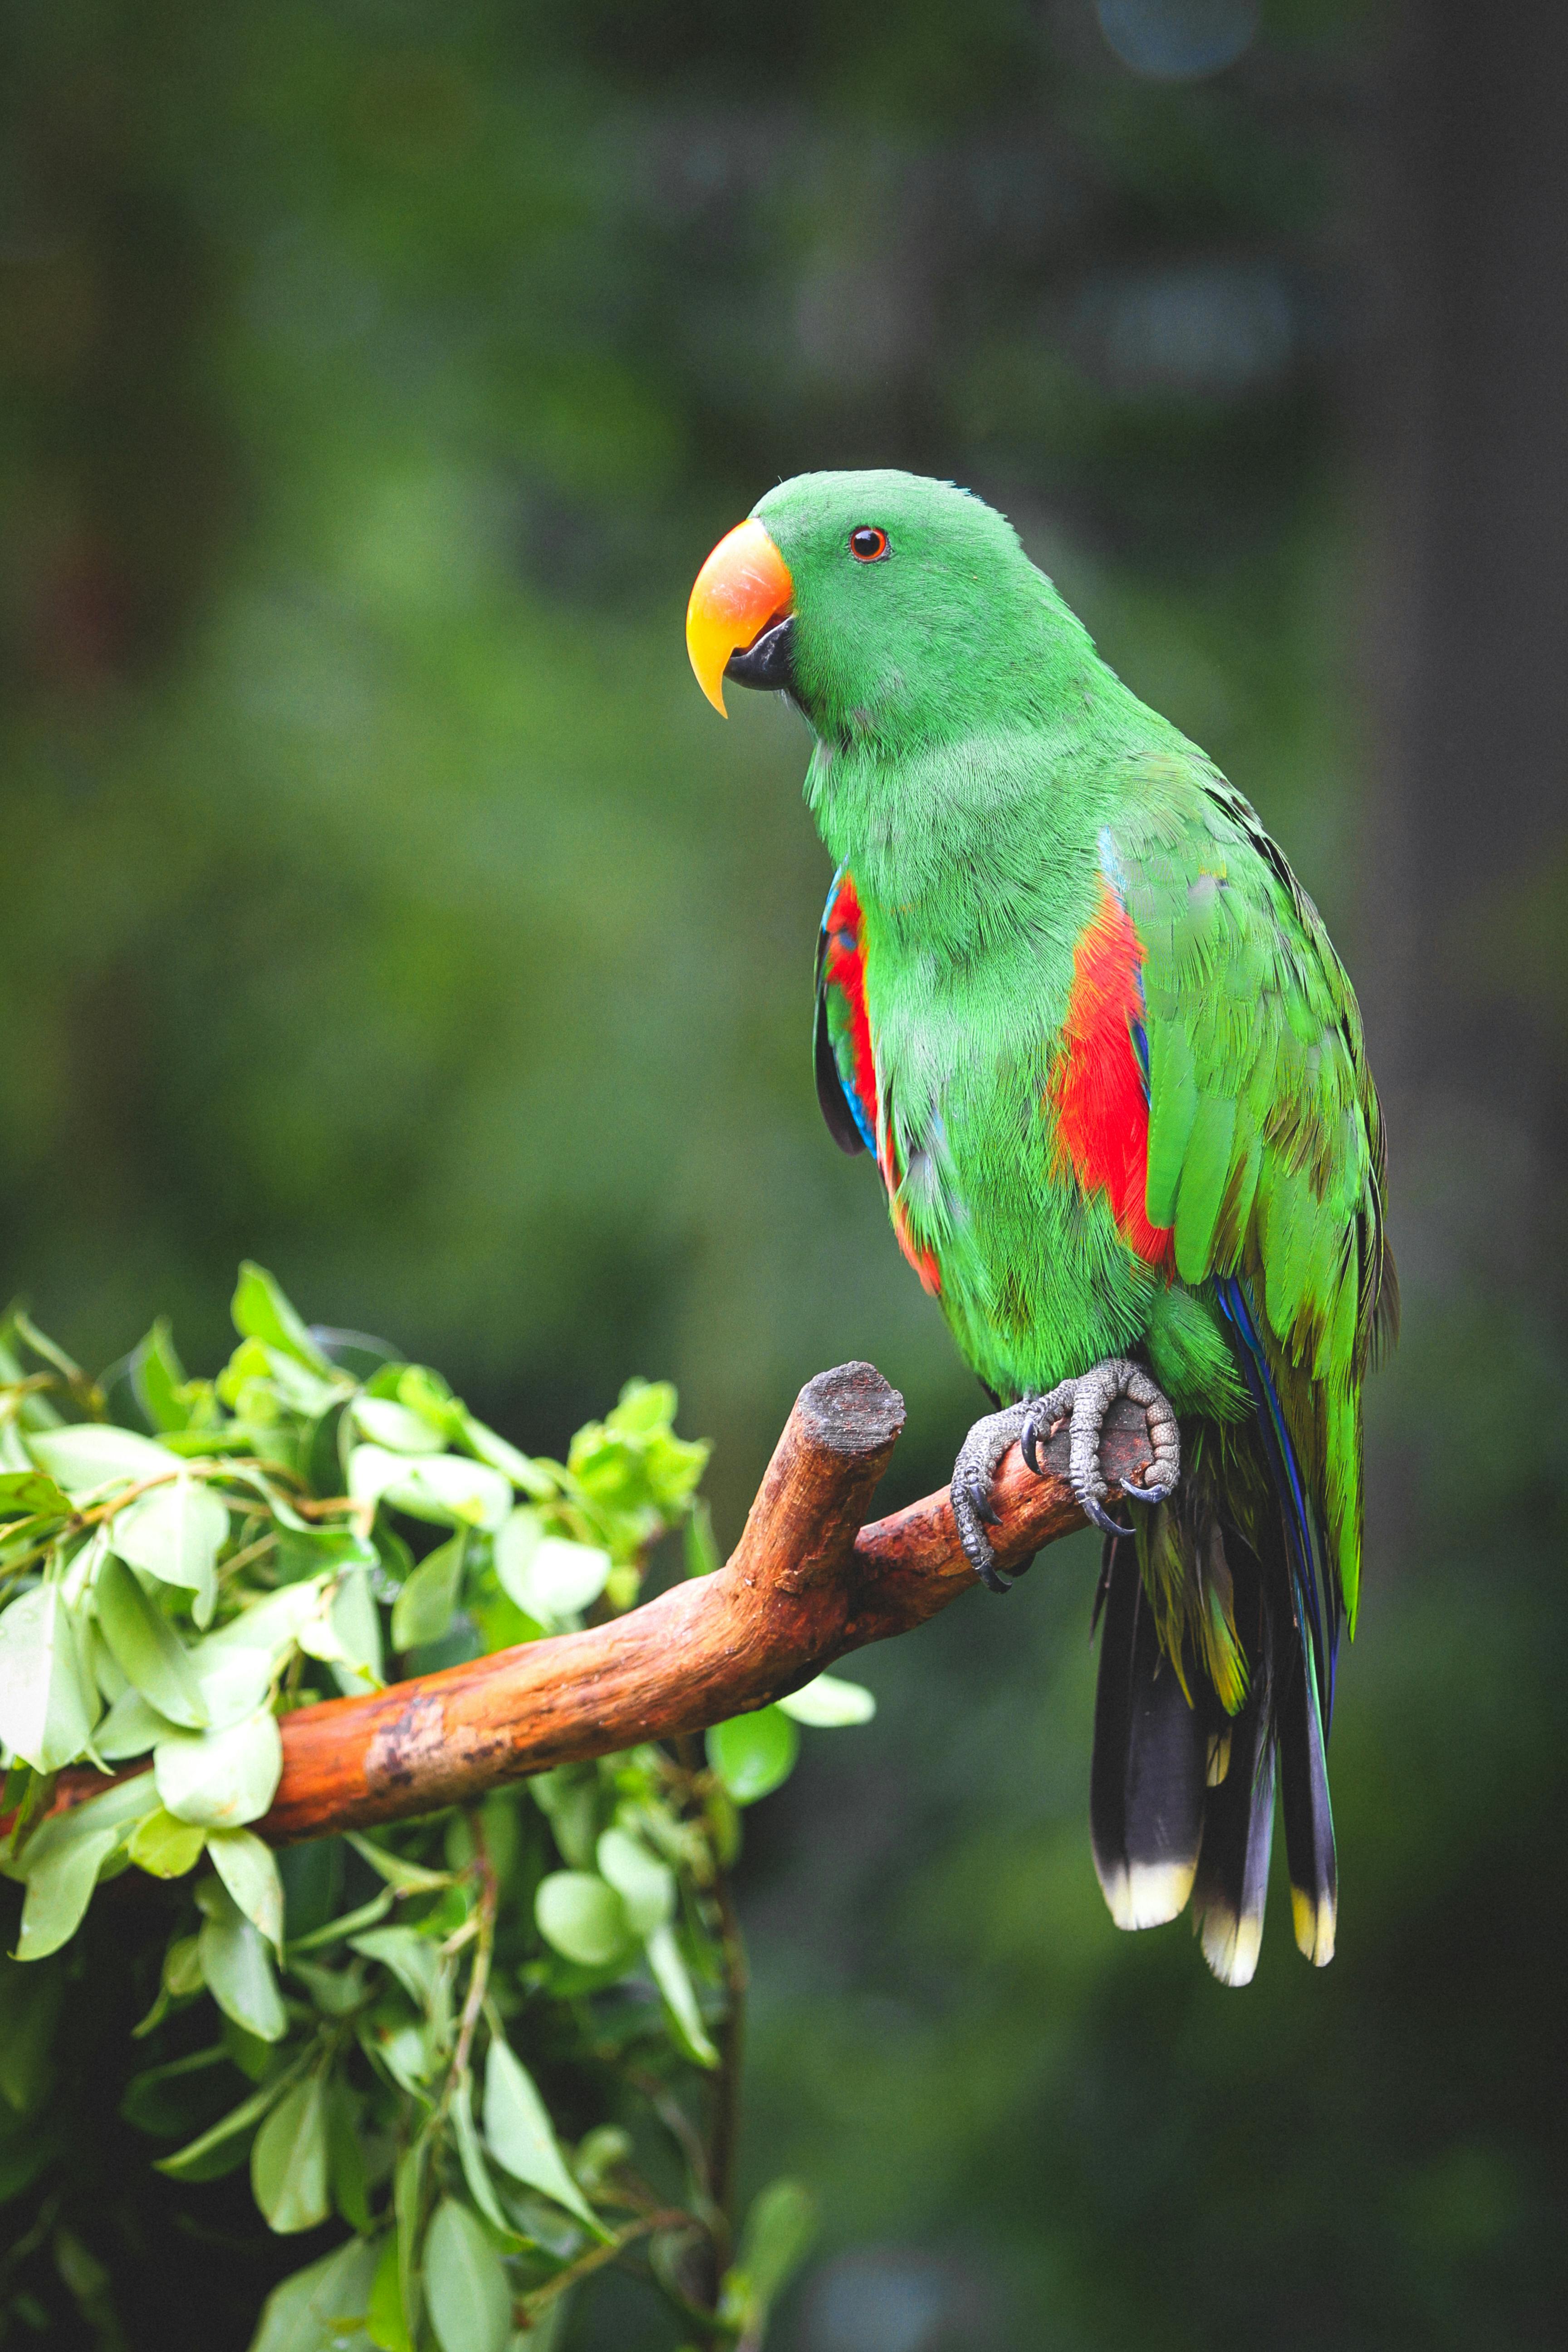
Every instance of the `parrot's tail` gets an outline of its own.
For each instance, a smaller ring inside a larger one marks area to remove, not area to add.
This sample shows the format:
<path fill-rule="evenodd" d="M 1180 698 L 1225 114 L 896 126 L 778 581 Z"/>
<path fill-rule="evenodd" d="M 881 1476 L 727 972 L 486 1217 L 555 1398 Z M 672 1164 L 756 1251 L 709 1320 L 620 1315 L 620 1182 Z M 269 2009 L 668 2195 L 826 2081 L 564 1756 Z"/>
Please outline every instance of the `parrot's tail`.
<path fill-rule="evenodd" d="M 1163 1647 L 1132 1540 L 1106 1540 L 1098 1607 L 1103 1615 L 1090 1786 L 1091 1836 L 1097 1873 L 1116 1925 L 1137 1929 L 1173 1919 L 1190 1900 L 1206 1960 L 1221 1982 L 1239 1987 L 1255 1974 L 1262 1937 L 1278 1777 L 1281 1795 L 1297 1944 L 1317 1966 L 1332 1957 L 1337 1898 L 1335 1854 L 1316 1675 L 1294 1608 L 1284 1520 L 1270 1511 L 1260 1554 L 1227 1522 L 1195 1530 L 1206 1556 L 1217 1541 L 1234 1584 L 1236 1626 L 1247 1664 L 1247 1695 L 1232 1716 L 1186 1656 L 1181 1676 Z"/>
<path fill-rule="evenodd" d="M 1206 1744 L 1204 1727 L 1159 1641 L 1154 1612 L 1145 1591 L 1132 1541 L 1106 1538 L 1100 1601 L 1103 1614 L 1090 1782 L 1091 1840 L 1097 1874 L 1116 1925 L 1131 1930 L 1159 1925 L 1177 1916 L 1191 1895 L 1200 1853 L 1205 1813 Z"/>

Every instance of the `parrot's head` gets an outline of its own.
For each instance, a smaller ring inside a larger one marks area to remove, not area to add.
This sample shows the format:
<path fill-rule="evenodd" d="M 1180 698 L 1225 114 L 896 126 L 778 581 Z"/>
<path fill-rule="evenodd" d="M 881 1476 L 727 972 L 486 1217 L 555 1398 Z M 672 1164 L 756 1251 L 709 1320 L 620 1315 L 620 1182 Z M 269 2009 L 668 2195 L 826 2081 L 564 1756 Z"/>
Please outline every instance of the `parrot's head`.
<path fill-rule="evenodd" d="M 777 487 L 714 549 L 694 583 L 687 616 L 688 648 L 699 683 L 722 713 L 722 681 L 787 690 L 823 740 L 896 755 L 995 726 L 999 710 L 1023 719 L 1046 701 L 1063 651 L 1089 651 L 1087 635 L 1025 553 L 1010 523 L 979 499 L 952 484 L 889 470 L 804 474 Z"/>

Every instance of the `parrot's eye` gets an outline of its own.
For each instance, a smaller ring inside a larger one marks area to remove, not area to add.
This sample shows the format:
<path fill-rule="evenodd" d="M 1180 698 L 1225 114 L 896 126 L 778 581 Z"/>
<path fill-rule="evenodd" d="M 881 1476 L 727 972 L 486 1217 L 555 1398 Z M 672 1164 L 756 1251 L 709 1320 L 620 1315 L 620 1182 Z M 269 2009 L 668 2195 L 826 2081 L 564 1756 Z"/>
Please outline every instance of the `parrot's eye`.
<path fill-rule="evenodd" d="M 863 526 L 852 530 L 849 539 L 850 551 L 857 560 L 863 562 L 871 562 L 885 557 L 889 550 L 887 533 L 878 527 Z"/>

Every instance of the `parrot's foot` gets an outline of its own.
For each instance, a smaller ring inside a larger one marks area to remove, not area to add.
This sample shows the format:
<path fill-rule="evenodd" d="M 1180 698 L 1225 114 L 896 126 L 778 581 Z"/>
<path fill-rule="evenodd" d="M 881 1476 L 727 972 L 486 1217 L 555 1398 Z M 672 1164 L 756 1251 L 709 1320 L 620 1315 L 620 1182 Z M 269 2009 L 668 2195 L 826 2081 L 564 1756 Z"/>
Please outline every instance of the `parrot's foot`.
<path fill-rule="evenodd" d="M 1064 1381 L 1048 1393 L 1027 1403 L 1017 1440 L 1026 1463 L 1039 1475 L 1038 1444 L 1070 1422 L 1068 1478 L 1077 1500 L 1088 1517 L 1107 1534 L 1124 1537 L 1131 1531 L 1112 1519 L 1103 1507 L 1108 1490 L 1100 1465 L 1100 1446 L 1105 1419 L 1114 1399 L 1125 1394 L 1144 1410 L 1153 1458 L 1142 1486 L 1123 1486 L 1123 1494 L 1152 1507 L 1173 1493 L 1181 1475 L 1178 1420 L 1172 1405 L 1144 1368 L 1128 1360 L 1107 1359 L 1083 1375 Z"/>
<path fill-rule="evenodd" d="M 1028 1399 L 979 1419 L 971 1429 L 956 1458 L 951 1486 L 951 1502 L 963 1549 L 972 1569 L 991 1591 L 1001 1594 L 1010 1591 L 1014 1580 L 1000 1570 L 984 1528 L 999 1517 L 990 1497 L 996 1468 L 1009 1447 L 1019 1441 L 1034 1405 Z"/>
<path fill-rule="evenodd" d="M 1180 1475 L 1180 1438 L 1175 1411 L 1145 1369 L 1128 1360 L 1107 1359 L 1081 1376 L 1065 1381 L 1045 1396 L 1020 1401 L 974 1423 L 955 1461 L 951 1487 L 952 1506 L 964 1555 L 979 1579 L 994 1593 L 1009 1591 L 1014 1579 L 1000 1570 L 985 1528 L 998 1518 L 991 1497 L 996 1469 L 1009 1446 L 1017 1442 L 1027 1466 L 1038 1475 L 1046 1475 L 1037 1449 L 1065 1425 L 1070 1424 L 1068 1477 L 1075 1497 L 1089 1518 L 1108 1534 L 1126 1538 L 1131 1529 L 1117 1523 L 1104 1507 L 1108 1489 L 1099 1459 L 1104 1421 L 1115 1398 L 1125 1394 L 1144 1410 L 1152 1457 L 1144 1485 L 1122 1486 L 1125 1496 L 1153 1507 L 1174 1490 Z"/>

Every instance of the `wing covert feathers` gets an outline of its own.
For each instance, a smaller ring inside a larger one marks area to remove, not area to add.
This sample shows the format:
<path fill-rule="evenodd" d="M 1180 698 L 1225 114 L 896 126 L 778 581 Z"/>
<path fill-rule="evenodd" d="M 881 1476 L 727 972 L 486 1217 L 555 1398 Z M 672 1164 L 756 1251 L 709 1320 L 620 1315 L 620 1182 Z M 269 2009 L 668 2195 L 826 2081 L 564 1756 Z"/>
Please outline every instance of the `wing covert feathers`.
<path fill-rule="evenodd" d="M 1362 1541 L 1361 1385 L 1370 1360 L 1396 1319 L 1397 1296 L 1384 1229 L 1384 1136 L 1354 995 L 1315 908 L 1246 800 L 1196 754 L 1159 753 L 1141 759 L 1115 823 L 1102 837 L 1101 861 L 1141 940 L 1150 1087 L 1146 1212 L 1152 1224 L 1173 1228 L 1175 1272 L 1185 1285 L 1245 1280 L 1257 1302 L 1274 1382 L 1322 1526 L 1327 1560 L 1353 1632 Z"/>

